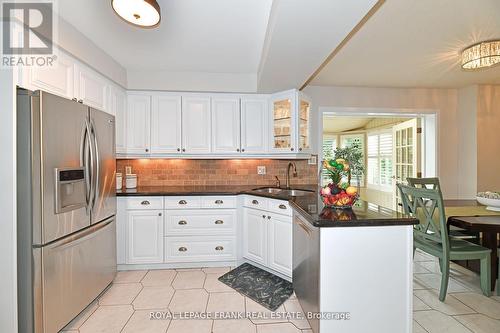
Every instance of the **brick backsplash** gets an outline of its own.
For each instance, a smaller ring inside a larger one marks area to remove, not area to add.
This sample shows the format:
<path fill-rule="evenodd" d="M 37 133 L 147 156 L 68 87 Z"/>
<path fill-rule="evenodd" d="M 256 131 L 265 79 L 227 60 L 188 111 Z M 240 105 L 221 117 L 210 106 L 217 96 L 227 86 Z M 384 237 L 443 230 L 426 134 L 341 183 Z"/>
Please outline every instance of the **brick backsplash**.
<path fill-rule="evenodd" d="M 168 186 L 191 185 L 268 185 L 275 184 L 275 176 L 279 177 L 284 187 L 288 160 L 253 159 L 249 160 L 197 160 L 175 159 L 122 159 L 116 161 L 117 172 L 125 173 L 125 166 L 132 166 L 132 172 L 138 175 L 138 186 Z M 317 165 L 308 165 L 307 160 L 293 160 L 296 164 L 298 177 L 291 177 L 291 185 L 317 184 Z M 266 166 L 266 175 L 257 175 L 257 166 Z"/>

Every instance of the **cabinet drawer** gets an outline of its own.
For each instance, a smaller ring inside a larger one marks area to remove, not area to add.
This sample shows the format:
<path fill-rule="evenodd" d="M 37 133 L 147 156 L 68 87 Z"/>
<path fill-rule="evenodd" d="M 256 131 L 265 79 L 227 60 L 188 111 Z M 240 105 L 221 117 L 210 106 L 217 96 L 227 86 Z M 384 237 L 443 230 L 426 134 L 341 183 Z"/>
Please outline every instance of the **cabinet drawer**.
<path fill-rule="evenodd" d="M 177 262 L 192 262 L 236 260 L 235 247 L 235 238 L 230 236 L 210 236 L 184 237 L 165 237 L 165 257 L 166 263 Z"/>
<path fill-rule="evenodd" d="M 137 197 L 131 197 L 126 199 L 126 209 L 128 210 L 132 210 L 155 209 L 163 209 L 163 197 L 154 197 L 141 196 Z"/>
<path fill-rule="evenodd" d="M 165 236 L 182 235 L 217 235 L 228 234 L 233 235 L 235 232 L 236 210 L 230 209 L 221 210 L 209 209 L 200 209 L 196 210 L 183 210 L 167 211 L 165 223 Z"/>
<path fill-rule="evenodd" d="M 168 209 L 183 209 L 200 208 L 201 206 L 200 197 L 196 196 L 174 196 L 172 197 L 165 197 L 165 208 Z"/>
<path fill-rule="evenodd" d="M 236 208 L 237 204 L 236 197 L 232 196 L 202 196 L 201 199 L 201 207 L 204 208 Z"/>
<path fill-rule="evenodd" d="M 258 209 L 267 210 L 268 208 L 268 201 L 269 199 L 263 197 L 253 196 L 245 196 L 244 198 L 243 205 L 246 207 Z"/>
<path fill-rule="evenodd" d="M 284 214 L 282 215 L 292 216 L 292 210 L 288 202 L 288 201 L 281 200 L 269 199 L 268 202 L 268 210 L 272 212 L 274 212 L 278 214 Z"/>

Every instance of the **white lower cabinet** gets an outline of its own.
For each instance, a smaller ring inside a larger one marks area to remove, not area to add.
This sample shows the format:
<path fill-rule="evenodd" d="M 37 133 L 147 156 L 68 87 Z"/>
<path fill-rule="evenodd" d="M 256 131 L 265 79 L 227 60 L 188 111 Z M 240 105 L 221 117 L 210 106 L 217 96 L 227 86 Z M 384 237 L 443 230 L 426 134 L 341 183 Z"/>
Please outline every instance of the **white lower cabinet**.
<path fill-rule="evenodd" d="M 126 235 L 126 264 L 133 264 L 159 263 L 163 262 L 163 223 L 163 210 L 132 210 L 127 212 Z"/>
<path fill-rule="evenodd" d="M 266 216 L 263 211 L 248 208 L 244 208 L 243 213 L 243 257 L 251 260 L 257 263 L 264 265 L 267 263 L 267 225 Z"/>
<path fill-rule="evenodd" d="M 236 259 L 235 250 L 235 236 L 184 236 L 182 237 L 165 237 L 165 259 L 167 263 L 186 262 L 197 262 L 220 261 L 228 261 Z"/>
<path fill-rule="evenodd" d="M 275 214 L 269 214 L 270 217 L 267 228 L 268 233 L 267 237 L 268 243 L 268 266 L 272 269 L 282 273 L 288 276 L 291 276 L 292 268 L 292 221 L 290 217 L 286 216 L 282 216 Z"/>

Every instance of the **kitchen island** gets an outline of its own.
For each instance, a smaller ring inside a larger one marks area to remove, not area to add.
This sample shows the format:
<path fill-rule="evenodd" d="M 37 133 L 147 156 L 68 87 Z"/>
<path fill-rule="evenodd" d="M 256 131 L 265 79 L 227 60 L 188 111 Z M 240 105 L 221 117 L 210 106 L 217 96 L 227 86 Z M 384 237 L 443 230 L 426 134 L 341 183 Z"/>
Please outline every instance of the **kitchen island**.
<path fill-rule="evenodd" d="M 412 280 L 413 226 L 418 220 L 367 202 L 359 201 L 353 208 L 348 210 L 325 207 L 318 195 L 310 195 L 291 199 L 290 204 L 293 210 L 293 281 L 295 292 L 314 332 L 338 332 L 405 333 L 412 331 Z"/>

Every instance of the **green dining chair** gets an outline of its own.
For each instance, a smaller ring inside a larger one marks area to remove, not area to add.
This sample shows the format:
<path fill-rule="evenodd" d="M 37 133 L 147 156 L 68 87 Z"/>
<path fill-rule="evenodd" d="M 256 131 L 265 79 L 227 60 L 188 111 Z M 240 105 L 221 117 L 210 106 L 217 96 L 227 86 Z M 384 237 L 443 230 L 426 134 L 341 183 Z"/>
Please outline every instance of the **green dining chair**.
<path fill-rule="evenodd" d="M 408 215 L 419 218 L 420 223 L 414 226 L 414 249 L 417 248 L 429 254 L 439 258 L 440 266 L 442 274 L 439 296 L 440 301 L 445 301 L 448 285 L 450 265 L 450 260 L 480 260 L 480 283 L 483 294 L 490 297 L 491 276 L 490 265 L 491 255 L 491 250 L 462 239 L 450 238 L 448 234 L 447 225 L 442 195 L 438 189 L 418 188 L 401 184 L 397 184 L 401 196 L 404 212 Z M 435 219 L 434 214 L 439 213 L 439 218 Z"/>
<path fill-rule="evenodd" d="M 441 191 L 441 186 L 438 177 L 433 177 L 431 178 L 407 178 L 408 185 L 418 188 L 422 188 L 433 189 Z M 479 244 L 479 232 L 474 232 L 461 228 L 454 226 L 449 226 L 448 231 L 449 229 L 449 236 L 452 237 L 462 239 L 466 239 L 478 244 Z"/>

